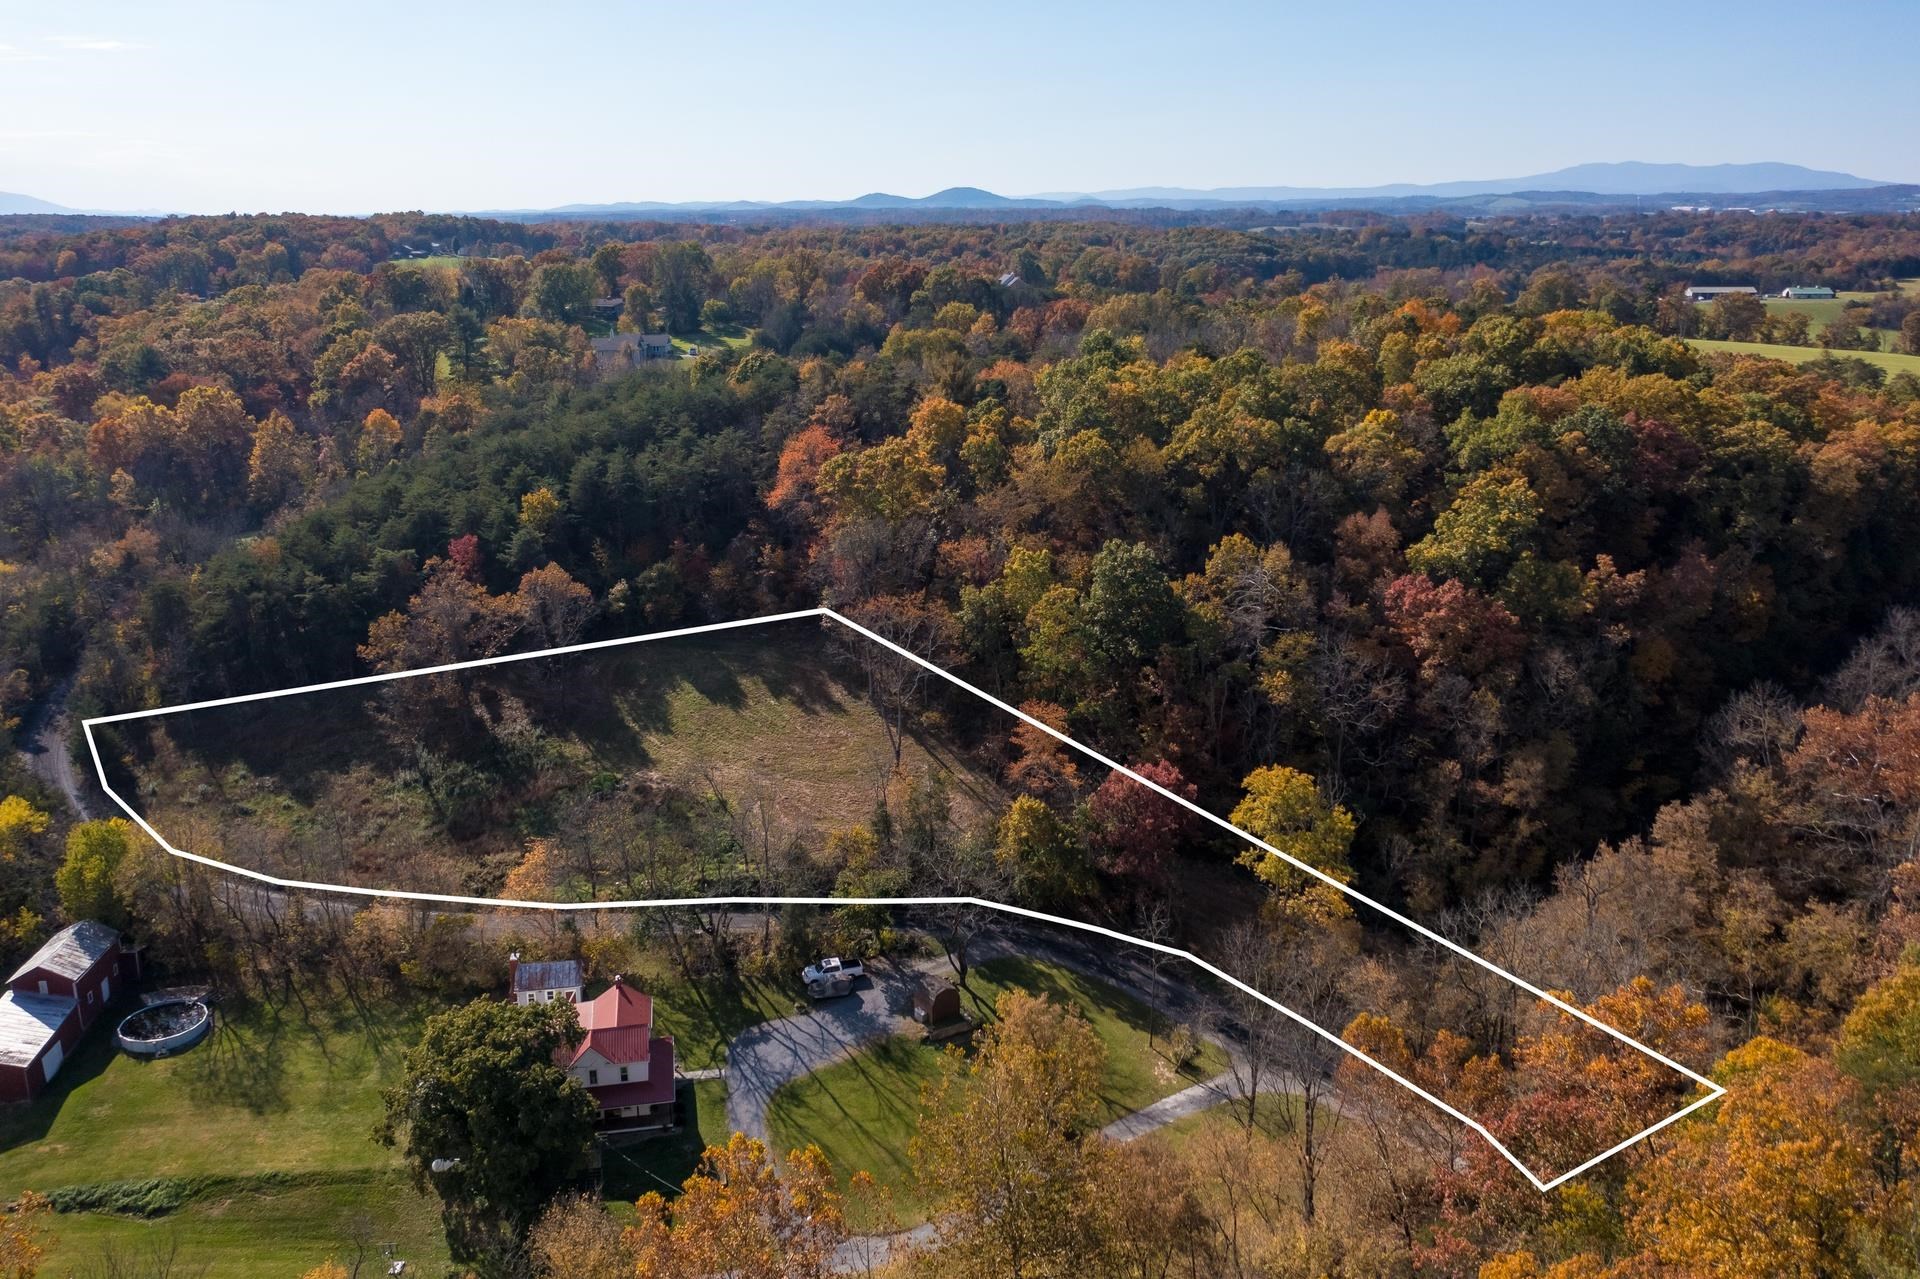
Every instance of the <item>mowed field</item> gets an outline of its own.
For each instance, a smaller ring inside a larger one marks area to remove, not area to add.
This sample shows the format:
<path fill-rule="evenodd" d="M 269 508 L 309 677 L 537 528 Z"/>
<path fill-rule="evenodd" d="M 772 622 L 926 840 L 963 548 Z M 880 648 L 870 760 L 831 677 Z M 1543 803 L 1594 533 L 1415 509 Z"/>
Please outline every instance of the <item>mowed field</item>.
<path fill-rule="evenodd" d="M 1841 358 L 1857 358 L 1883 369 L 1890 375 L 1906 372 L 1920 375 L 1920 356 L 1884 351 L 1824 351 L 1817 346 L 1805 347 L 1774 344 L 1698 339 L 1687 339 L 1689 344 L 1704 351 L 1776 359 L 1797 364 L 1809 362 L 1830 354 Z"/>
<path fill-rule="evenodd" d="M 382 688 L 338 690 L 200 711 L 144 722 L 121 739 L 136 772 L 121 789 L 174 844 L 275 873 L 369 886 L 492 895 L 535 837 L 564 842 L 579 835 L 581 807 L 591 794 L 656 792 L 663 786 L 733 813 L 759 806 L 771 816 L 777 837 L 813 843 L 832 830 L 864 823 L 882 798 L 900 799 L 931 775 L 943 780 L 961 822 L 997 813 L 1006 800 L 993 777 L 948 742 L 908 734 L 897 762 L 887 722 L 867 696 L 862 673 L 817 623 L 803 621 L 515 663 L 474 671 L 468 696 L 492 727 L 464 726 L 465 743 L 441 741 L 431 725 L 400 724 Z M 447 819 L 447 795 L 459 786 L 468 810 L 458 823 Z M 463 748 L 476 763 L 449 763 Z M 497 740 L 476 750 L 474 732 Z"/>
<path fill-rule="evenodd" d="M 334 1255 L 346 1257 L 360 1238 L 389 1244 L 424 1273 L 439 1274 L 448 1258 L 435 1204 L 413 1191 L 396 1154 L 374 1143 L 371 1132 L 380 1111 L 380 1090 L 396 1078 L 401 1056 L 418 1034 L 419 1015 L 388 1007 L 359 1013 L 311 1001 L 309 1006 L 222 1011 L 209 1041 L 175 1058 L 139 1061 L 117 1052 L 104 1028 L 97 1026 L 47 1094 L 32 1104 L 0 1109 L 0 1200 L 24 1191 L 112 1185 L 131 1198 L 133 1184 L 165 1179 L 151 1197 L 168 1210 L 151 1217 L 104 1212 L 61 1212 L 50 1218 L 53 1252 L 42 1274 L 59 1275 L 96 1266 L 107 1251 L 136 1258 L 171 1251 L 209 1279 L 249 1279 L 264 1275 L 296 1275 Z"/>

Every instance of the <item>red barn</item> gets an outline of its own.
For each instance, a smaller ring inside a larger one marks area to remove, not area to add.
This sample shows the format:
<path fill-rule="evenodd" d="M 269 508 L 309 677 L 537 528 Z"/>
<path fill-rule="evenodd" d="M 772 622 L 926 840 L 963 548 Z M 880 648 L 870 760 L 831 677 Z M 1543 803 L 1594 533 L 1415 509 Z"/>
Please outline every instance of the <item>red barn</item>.
<path fill-rule="evenodd" d="M 118 931 L 91 921 L 81 921 L 59 931 L 14 972 L 0 996 L 0 1100 L 19 1101 L 34 1099 L 54 1077 L 87 1028 L 103 1014 L 117 991 L 130 987 L 137 974 L 133 953 L 123 950 Z"/>

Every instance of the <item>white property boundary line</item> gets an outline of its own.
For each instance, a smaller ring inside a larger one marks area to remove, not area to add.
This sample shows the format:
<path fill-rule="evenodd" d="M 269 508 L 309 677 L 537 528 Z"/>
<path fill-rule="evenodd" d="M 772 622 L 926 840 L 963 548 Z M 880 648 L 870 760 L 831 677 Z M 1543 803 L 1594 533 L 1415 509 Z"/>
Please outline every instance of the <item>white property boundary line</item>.
<path fill-rule="evenodd" d="M 1550 1190 L 1723 1096 L 1726 1090 L 1707 1077 L 1671 1059 L 1581 1009 L 1239 827 L 898 644 L 828 608 L 820 607 L 762 616 L 307 685 L 84 719 L 83 730 L 102 790 L 162 848 L 179 858 L 279 888 L 460 905 L 569 912 L 657 907 L 816 905 L 930 906 L 973 905 L 1101 936 L 1182 959 L 1263 1003 L 1403 1087 L 1476 1132 L 1540 1191 Z M 110 786 L 93 731 L 95 726 L 462 670 L 810 618 L 832 620 L 1119 773 L 1330 887 L 1690 1079 L 1708 1091 L 1702 1097 L 1573 1168 L 1549 1179 L 1540 1178 L 1479 1122 L 1321 1026 L 1190 951 L 1104 927 L 1017 906 L 970 897 L 869 897 L 751 896 L 649 899 L 580 903 L 530 901 L 371 888 L 281 878 L 175 847 Z"/>

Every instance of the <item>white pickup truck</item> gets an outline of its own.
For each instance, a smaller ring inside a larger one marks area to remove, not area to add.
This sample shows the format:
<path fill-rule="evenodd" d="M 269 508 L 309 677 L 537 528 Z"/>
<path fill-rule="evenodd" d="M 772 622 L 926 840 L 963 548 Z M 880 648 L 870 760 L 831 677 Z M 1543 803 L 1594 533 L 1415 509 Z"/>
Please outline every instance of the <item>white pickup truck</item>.
<path fill-rule="evenodd" d="M 807 965 L 802 971 L 802 981 L 809 987 L 823 983 L 831 985 L 844 981 L 850 983 L 864 975 L 864 965 L 858 960 L 839 957 L 826 957 L 814 964 Z"/>

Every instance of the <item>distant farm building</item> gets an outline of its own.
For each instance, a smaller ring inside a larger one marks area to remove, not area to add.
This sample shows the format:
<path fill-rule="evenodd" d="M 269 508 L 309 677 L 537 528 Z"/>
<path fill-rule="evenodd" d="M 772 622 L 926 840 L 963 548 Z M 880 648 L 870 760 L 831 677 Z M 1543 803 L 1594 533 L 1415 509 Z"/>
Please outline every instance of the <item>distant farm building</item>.
<path fill-rule="evenodd" d="M 668 334 L 619 333 L 608 337 L 590 339 L 595 370 L 601 377 L 611 377 L 631 369 L 642 362 L 673 357 L 672 341 Z"/>
<path fill-rule="evenodd" d="M 669 1129 L 677 1123 L 674 1041 L 670 1036 L 654 1036 L 652 999 L 616 978 L 610 987 L 592 1000 L 578 1005 L 583 1038 L 572 1050 L 562 1050 L 555 1061 L 586 1089 L 599 1108 L 599 1132 L 603 1135 L 642 1133 Z"/>
<path fill-rule="evenodd" d="M 1689 286 L 1685 292 L 1686 299 L 1695 302 L 1709 302 L 1723 296 L 1734 295 L 1758 296 L 1758 290 L 1752 286 Z"/>
<path fill-rule="evenodd" d="M 118 931 L 93 921 L 80 921 L 57 932 L 13 973 L 0 997 L 0 1100 L 23 1101 L 37 1097 L 56 1075 L 85 1032 L 104 1011 L 118 989 L 129 987 L 138 975 L 138 952 L 123 943 Z"/>
<path fill-rule="evenodd" d="M 523 963 L 516 952 L 509 956 L 510 990 L 515 1003 L 521 1005 L 550 1003 L 560 999 L 577 1003 L 583 998 L 584 990 L 581 970 L 578 961 L 560 961 Z"/>
<path fill-rule="evenodd" d="M 1837 293 L 1833 288 L 1825 286 L 1790 286 L 1782 290 L 1779 296 L 1783 299 L 1796 300 L 1829 300 L 1837 297 Z"/>

